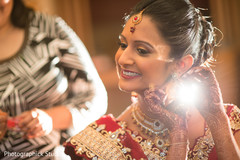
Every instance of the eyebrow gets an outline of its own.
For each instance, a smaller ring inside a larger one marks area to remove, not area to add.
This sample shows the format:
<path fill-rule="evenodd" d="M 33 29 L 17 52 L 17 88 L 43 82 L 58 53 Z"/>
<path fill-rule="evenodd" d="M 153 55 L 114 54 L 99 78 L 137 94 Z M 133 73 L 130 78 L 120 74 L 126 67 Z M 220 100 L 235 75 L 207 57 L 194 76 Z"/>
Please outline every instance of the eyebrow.
<path fill-rule="evenodd" d="M 121 34 L 119 35 L 119 39 L 122 38 L 126 41 L 126 37 Z"/>
<path fill-rule="evenodd" d="M 133 42 L 139 43 L 142 43 L 152 48 L 153 50 L 154 47 L 149 43 L 145 41 L 137 40 Z M 120 39 L 120 37 L 124 39 L 126 42 L 126 37 L 124 35 L 120 34 L 119 37 Z"/>

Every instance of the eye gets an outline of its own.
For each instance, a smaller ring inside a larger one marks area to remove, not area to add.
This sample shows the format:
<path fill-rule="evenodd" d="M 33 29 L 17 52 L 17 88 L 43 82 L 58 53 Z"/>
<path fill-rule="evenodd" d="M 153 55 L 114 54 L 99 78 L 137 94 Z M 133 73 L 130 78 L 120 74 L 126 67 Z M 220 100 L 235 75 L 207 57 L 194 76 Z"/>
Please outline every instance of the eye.
<path fill-rule="evenodd" d="M 137 48 L 138 53 L 141 54 L 146 54 L 150 53 L 148 50 L 140 48 Z"/>
<path fill-rule="evenodd" d="M 127 48 L 127 44 L 126 44 L 122 42 L 118 42 L 119 47 L 123 50 L 125 50 Z"/>

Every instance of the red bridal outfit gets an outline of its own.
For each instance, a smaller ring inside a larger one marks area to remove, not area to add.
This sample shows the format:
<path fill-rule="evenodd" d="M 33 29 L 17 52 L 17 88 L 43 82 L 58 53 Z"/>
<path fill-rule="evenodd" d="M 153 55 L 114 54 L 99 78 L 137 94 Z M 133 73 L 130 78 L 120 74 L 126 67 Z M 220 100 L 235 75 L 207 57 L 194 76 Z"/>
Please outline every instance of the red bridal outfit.
<path fill-rule="evenodd" d="M 70 156 L 73 160 L 78 159 L 108 160 L 147 160 L 166 159 L 167 155 L 168 147 L 163 148 L 159 148 L 158 145 L 150 140 L 145 139 L 140 136 L 135 132 L 129 130 L 124 122 L 118 121 L 111 115 L 107 115 L 102 117 L 98 120 L 91 124 L 81 132 L 71 138 L 64 144 L 65 148 L 65 153 Z M 196 139 L 194 147 L 189 149 L 188 156 L 188 160 L 198 160 L 200 159 L 213 160 L 217 159 L 217 154 L 214 146 L 214 142 L 212 138 L 211 133 L 206 124 L 205 126 L 205 131 L 204 135 Z M 228 115 L 233 133 L 234 134 L 240 130 L 240 111 L 238 107 L 234 105 L 228 104 L 225 107 L 227 116 Z"/>

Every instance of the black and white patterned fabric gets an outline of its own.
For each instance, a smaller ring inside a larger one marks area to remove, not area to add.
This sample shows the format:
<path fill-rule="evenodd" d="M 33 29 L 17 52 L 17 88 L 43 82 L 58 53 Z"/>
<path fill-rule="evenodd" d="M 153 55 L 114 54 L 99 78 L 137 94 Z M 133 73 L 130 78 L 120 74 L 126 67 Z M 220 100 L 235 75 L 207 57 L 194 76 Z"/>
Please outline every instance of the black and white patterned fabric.
<path fill-rule="evenodd" d="M 12 116 L 18 115 L 25 111 L 35 108 L 44 109 L 59 105 L 66 105 L 72 113 L 73 121 L 73 127 L 72 131 L 76 133 L 90 123 L 105 113 L 107 104 L 106 92 L 87 51 L 85 47 L 75 34 L 66 24 L 61 18 L 47 15 L 36 12 L 32 21 L 26 31 L 24 44 L 18 53 L 14 57 L 7 61 L 0 63 L 0 109 Z M 54 159 L 54 156 L 41 156 L 41 154 L 49 155 L 59 143 L 61 138 L 61 131 L 54 130 L 50 134 L 46 136 L 28 140 L 23 138 L 20 133 L 8 131 L 4 139 L 0 143 L 0 155 L 1 159 Z"/>

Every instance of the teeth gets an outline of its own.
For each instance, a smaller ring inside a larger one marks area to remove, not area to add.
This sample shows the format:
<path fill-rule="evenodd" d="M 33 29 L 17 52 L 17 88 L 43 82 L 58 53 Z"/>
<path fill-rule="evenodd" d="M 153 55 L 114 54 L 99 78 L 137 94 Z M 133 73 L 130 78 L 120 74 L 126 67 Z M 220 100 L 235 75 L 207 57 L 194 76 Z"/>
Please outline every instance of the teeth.
<path fill-rule="evenodd" d="M 136 76 L 140 74 L 132 72 L 131 72 L 123 71 L 123 74 L 129 76 Z"/>

